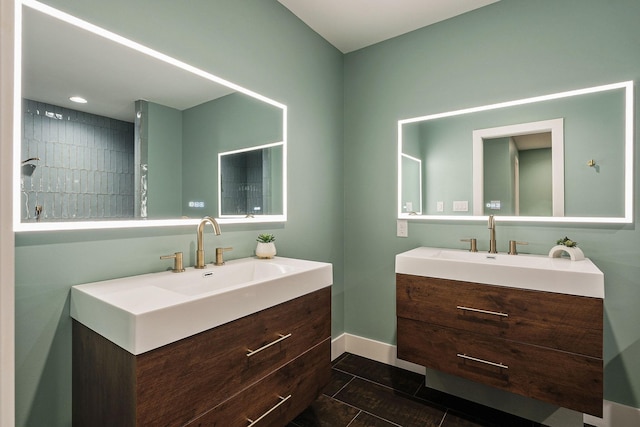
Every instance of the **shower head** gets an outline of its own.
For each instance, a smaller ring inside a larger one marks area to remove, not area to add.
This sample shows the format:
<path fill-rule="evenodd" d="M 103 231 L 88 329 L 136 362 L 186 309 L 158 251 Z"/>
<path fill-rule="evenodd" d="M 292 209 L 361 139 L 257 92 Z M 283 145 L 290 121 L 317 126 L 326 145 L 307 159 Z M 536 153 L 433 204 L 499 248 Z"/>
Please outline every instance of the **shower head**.
<path fill-rule="evenodd" d="M 40 161 L 39 157 L 32 157 L 21 162 L 21 172 L 23 176 L 31 176 L 34 172 L 36 168 L 36 165 L 28 162 L 35 161 Z"/>
<path fill-rule="evenodd" d="M 23 176 L 31 176 L 34 172 L 36 168 L 36 165 L 34 164 L 23 164 L 21 167 L 21 172 Z"/>

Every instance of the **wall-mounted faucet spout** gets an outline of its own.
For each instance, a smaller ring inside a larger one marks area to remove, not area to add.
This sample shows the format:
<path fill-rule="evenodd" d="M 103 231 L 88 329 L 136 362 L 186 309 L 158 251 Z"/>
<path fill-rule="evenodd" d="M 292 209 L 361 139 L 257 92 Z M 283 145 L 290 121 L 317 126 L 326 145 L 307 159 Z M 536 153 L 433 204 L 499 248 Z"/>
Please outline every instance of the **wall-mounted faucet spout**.
<path fill-rule="evenodd" d="M 221 231 L 219 225 L 215 219 L 209 216 L 207 216 L 202 219 L 197 228 L 197 241 L 196 260 L 195 269 L 201 269 L 205 268 L 205 259 L 204 244 L 203 235 L 204 229 L 207 223 L 211 224 L 214 230 L 215 235 L 220 235 Z"/>
<path fill-rule="evenodd" d="M 493 215 L 490 215 L 488 219 L 488 228 L 490 231 L 489 250 L 488 252 L 493 254 L 497 253 L 496 244 L 495 223 L 495 219 Z"/>

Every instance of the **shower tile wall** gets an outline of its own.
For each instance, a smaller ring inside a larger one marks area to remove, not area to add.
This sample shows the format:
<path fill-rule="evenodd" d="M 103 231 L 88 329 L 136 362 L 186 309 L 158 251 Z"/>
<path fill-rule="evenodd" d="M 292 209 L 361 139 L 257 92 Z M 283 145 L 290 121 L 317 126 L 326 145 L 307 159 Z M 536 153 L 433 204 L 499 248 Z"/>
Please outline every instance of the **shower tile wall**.
<path fill-rule="evenodd" d="M 46 220 L 107 219 L 130 218 L 134 217 L 134 125 L 131 123 L 25 99 L 23 103 L 23 122 L 22 159 L 40 158 L 29 163 L 35 165 L 32 175 L 22 173 L 22 202 L 21 213 L 23 221 L 35 221 L 36 205 L 42 206 L 41 219 Z"/>
<path fill-rule="evenodd" d="M 223 214 L 230 215 L 242 215 L 251 214 L 258 215 L 265 214 L 263 206 L 263 162 L 262 158 L 264 149 L 245 152 L 224 156 L 223 172 L 222 177 L 222 198 Z"/>

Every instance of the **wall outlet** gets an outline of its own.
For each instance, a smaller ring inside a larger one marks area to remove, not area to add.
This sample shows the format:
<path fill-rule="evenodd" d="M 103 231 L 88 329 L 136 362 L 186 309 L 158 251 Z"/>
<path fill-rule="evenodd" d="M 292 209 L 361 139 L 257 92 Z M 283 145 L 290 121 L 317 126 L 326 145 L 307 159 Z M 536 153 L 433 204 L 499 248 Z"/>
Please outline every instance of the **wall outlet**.
<path fill-rule="evenodd" d="M 397 237 L 408 237 L 408 220 L 398 219 L 397 222 Z"/>
<path fill-rule="evenodd" d="M 444 202 L 442 201 L 437 201 L 436 206 L 436 211 L 439 212 L 444 212 Z"/>

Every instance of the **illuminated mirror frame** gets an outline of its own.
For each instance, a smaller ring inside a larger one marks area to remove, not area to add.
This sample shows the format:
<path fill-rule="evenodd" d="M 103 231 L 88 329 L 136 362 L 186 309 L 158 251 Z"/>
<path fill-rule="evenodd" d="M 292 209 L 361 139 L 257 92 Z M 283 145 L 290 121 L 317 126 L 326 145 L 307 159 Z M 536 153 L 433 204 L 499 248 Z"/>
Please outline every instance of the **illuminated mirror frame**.
<path fill-rule="evenodd" d="M 20 189 L 20 180 L 22 112 L 21 90 L 22 82 L 22 7 L 29 7 L 67 23 L 164 62 L 218 84 L 226 86 L 234 90 L 281 109 L 283 116 L 283 134 L 281 143 L 283 147 L 283 215 L 264 215 L 253 218 L 219 218 L 219 224 L 232 223 L 245 223 L 249 224 L 277 222 L 285 222 L 287 218 L 287 106 L 257 93 L 152 49 L 83 20 L 34 0 L 16 0 L 15 5 L 14 83 L 14 99 L 13 109 L 14 113 L 13 132 L 14 147 L 13 160 L 13 228 L 15 232 L 34 231 L 49 231 L 122 228 L 161 227 L 197 225 L 201 219 L 184 219 L 150 220 L 146 219 L 64 222 L 48 222 L 22 223 L 20 213 L 21 198 Z"/>
<path fill-rule="evenodd" d="M 496 216 L 496 220 L 505 222 L 570 223 L 611 223 L 624 224 L 633 223 L 633 196 L 634 158 L 634 84 L 632 80 L 616 83 L 523 99 L 435 114 L 400 120 L 398 122 L 398 139 L 397 174 L 398 178 L 397 209 L 397 219 L 426 220 L 471 221 L 487 220 L 488 215 L 414 215 L 402 211 L 402 126 L 407 124 L 472 113 L 498 109 L 563 98 L 618 89 L 623 89 L 625 93 L 624 142 L 624 216 L 618 217 L 562 217 L 550 216 L 546 217 L 528 216 Z"/>

